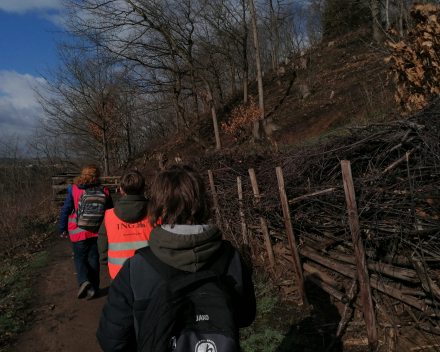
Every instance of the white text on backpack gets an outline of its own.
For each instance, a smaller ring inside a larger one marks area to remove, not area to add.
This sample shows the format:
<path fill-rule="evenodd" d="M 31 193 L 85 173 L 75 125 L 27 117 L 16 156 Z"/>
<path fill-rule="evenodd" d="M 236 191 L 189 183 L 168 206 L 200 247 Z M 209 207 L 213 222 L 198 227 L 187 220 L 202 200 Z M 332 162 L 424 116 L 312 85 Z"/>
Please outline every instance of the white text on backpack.
<path fill-rule="evenodd" d="M 197 315 L 196 317 L 196 321 L 205 321 L 209 320 L 209 316 L 207 315 Z"/>

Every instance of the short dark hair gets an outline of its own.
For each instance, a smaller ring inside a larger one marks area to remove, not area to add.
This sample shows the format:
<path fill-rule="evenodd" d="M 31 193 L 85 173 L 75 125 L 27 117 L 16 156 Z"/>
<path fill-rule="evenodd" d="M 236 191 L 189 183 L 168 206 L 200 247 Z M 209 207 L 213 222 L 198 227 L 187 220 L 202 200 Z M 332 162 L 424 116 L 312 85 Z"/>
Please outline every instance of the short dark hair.
<path fill-rule="evenodd" d="M 153 182 L 150 193 L 151 199 L 149 205 L 148 213 L 151 217 L 150 221 L 153 227 L 159 220 L 163 224 L 177 225 L 180 224 L 203 224 L 211 217 L 212 205 L 211 199 L 207 193 L 203 179 L 200 174 L 188 165 L 174 165 L 169 168 L 159 173 Z"/>
<path fill-rule="evenodd" d="M 143 192 L 145 185 L 145 179 L 141 173 L 136 170 L 126 170 L 121 177 L 120 186 L 124 192 L 128 195 L 139 195 Z"/>

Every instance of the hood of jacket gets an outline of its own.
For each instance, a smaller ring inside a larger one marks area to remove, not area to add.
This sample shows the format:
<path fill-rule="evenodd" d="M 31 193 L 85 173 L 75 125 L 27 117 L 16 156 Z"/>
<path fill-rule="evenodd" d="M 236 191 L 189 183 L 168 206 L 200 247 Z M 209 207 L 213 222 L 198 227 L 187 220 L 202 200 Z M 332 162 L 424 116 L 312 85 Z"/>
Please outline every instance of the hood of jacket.
<path fill-rule="evenodd" d="M 126 195 L 121 197 L 119 201 L 115 204 L 114 208 L 114 212 L 116 216 L 124 222 L 131 223 L 138 222 L 146 217 L 147 213 L 148 205 L 148 201 L 144 196 L 138 195 Z"/>
<path fill-rule="evenodd" d="M 169 265 L 178 269 L 190 272 L 195 272 L 199 270 L 220 247 L 222 243 L 222 234 L 216 225 L 203 226 L 197 225 L 192 226 L 184 225 L 176 225 L 172 230 L 167 230 L 167 225 L 163 226 L 157 226 L 151 231 L 149 239 L 149 244 L 152 251 L 160 260 Z M 179 229 L 184 227 L 184 231 L 177 233 Z M 193 234 L 190 229 L 192 228 L 195 230 Z"/>
<path fill-rule="evenodd" d="M 101 182 L 96 182 L 96 183 L 81 185 L 77 185 L 78 189 L 86 189 L 100 186 L 101 184 Z"/>

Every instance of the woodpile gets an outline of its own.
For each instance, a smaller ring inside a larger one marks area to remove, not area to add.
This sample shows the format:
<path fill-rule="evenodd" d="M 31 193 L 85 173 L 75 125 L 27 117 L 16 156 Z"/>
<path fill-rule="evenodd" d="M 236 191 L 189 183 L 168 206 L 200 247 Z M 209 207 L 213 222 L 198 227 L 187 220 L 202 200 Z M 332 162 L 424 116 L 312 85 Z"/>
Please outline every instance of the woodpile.
<path fill-rule="evenodd" d="M 339 137 L 313 147 L 296 149 L 277 157 L 268 155 L 215 155 L 202 159 L 194 159 L 189 161 L 200 170 L 212 170 L 211 179 L 216 197 L 217 222 L 221 224 L 225 234 L 233 243 L 251 256 L 255 265 L 272 270 L 274 282 L 289 282 L 279 287 L 299 286 L 298 277 L 295 273 L 294 259 L 288 243 L 288 228 L 280 197 L 280 187 L 275 168 L 280 167 L 284 175 L 284 189 L 289 200 L 290 218 L 300 258 L 302 274 L 306 283 L 319 287 L 340 302 L 342 310 L 356 309 L 366 318 L 365 305 L 361 292 L 365 283 L 359 276 L 359 265 L 364 267 L 373 301 L 373 317 L 379 326 L 393 329 L 388 348 L 395 342 L 401 328 L 409 324 L 423 331 L 440 335 L 440 208 L 440 108 L 440 101 L 436 102 L 409 119 L 351 127 L 347 136 Z M 351 226 L 341 166 L 342 159 L 350 162 L 359 231 L 359 243 L 353 243 L 353 226 Z M 286 290 L 287 296 L 301 301 L 301 290 Z M 344 312 L 337 335 L 351 323 Z M 363 244 L 363 262 L 356 251 L 357 244 Z M 379 342 L 370 342 L 375 337 L 368 335 L 368 341 L 372 349 Z M 267 249 L 267 235 L 273 249 Z M 251 178 L 249 169 L 254 169 L 255 177 Z M 259 188 L 255 192 L 255 179 Z"/>

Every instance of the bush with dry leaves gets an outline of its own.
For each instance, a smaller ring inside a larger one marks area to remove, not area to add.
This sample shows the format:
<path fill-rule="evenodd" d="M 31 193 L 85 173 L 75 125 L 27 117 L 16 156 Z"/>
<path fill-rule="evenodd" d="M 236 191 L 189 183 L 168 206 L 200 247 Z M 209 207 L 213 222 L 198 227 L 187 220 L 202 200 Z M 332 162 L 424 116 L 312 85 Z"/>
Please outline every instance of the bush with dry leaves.
<path fill-rule="evenodd" d="M 256 102 L 252 100 L 252 96 L 249 96 L 250 103 L 247 105 L 240 105 L 234 108 L 231 113 L 231 117 L 229 121 L 222 123 L 222 129 L 226 134 L 230 134 L 234 136 L 235 141 L 247 139 L 251 134 L 252 122 L 259 119 L 261 115 L 261 109 L 258 107 Z"/>
<path fill-rule="evenodd" d="M 440 59 L 438 54 L 440 49 L 440 8 L 430 4 L 415 3 L 411 6 L 409 14 L 411 22 L 413 26 L 408 32 L 408 40 L 395 43 L 389 40 L 385 44 L 392 50 L 392 55 L 384 60 L 391 63 L 388 80 L 394 79 L 398 85 L 395 94 L 395 98 L 402 108 L 408 112 L 419 110 L 426 106 L 429 102 L 440 94 Z M 389 32 L 390 35 L 397 35 L 396 31 L 392 29 Z"/>

